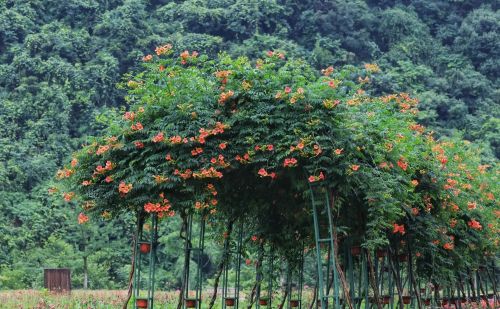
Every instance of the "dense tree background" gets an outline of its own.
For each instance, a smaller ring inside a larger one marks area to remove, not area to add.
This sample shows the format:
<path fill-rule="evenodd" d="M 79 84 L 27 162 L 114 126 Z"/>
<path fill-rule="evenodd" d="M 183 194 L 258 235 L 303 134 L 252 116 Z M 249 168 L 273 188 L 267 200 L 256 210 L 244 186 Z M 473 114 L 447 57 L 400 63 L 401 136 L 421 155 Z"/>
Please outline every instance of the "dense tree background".
<path fill-rule="evenodd" d="M 262 56 L 262 51 L 273 49 L 285 50 L 288 56 L 303 57 L 319 68 L 375 62 L 384 70 L 374 81 L 374 92 L 408 92 L 420 99 L 420 122 L 442 135 L 462 134 L 464 138 L 484 144 L 484 161 L 491 161 L 500 158 L 499 82 L 500 62 L 500 13 L 497 1 L 403 0 L 367 1 L 357 0 L 194 0 L 181 1 L 159 0 L 31 0 L 0 0 L 0 288 L 39 287 L 42 283 L 42 267 L 66 266 L 72 268 L 76 287 L 83 286 L 84 256 L 91 288 L 124 288 L 127 279 L 133 219 L 125 216 L 109 222 L 97 222 L 81 226 L 76 223 L 77 210 L 50 197 L 47 192 L 55 172 L 72 150 L 85 141 L 85 136 L 95 134 L 110 109 L 124 106 L 123 93 L 116 85 L 126 72 L 137 69 L 141 57 L 159 44 L 170 42 L 180 51 L 187 49 L 213 55 L 223 50 L 235 55 Z M 163 272 L 159 278 L 169 287 L 175 287 L 179 273 Z M 177 245 L 172 232 L 178 228 L 174 221 L 162 237 L 164 244 Z M 180 267 L 180 263 L 165 246 L 162 252 L 164 263 Z"/>

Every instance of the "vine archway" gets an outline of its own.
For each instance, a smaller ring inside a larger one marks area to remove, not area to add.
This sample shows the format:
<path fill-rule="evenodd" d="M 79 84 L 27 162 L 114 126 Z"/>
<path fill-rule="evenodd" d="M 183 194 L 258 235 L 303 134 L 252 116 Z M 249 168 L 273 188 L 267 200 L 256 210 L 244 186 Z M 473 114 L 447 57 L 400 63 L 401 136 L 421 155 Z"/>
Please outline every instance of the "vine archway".
<path fill-rule="evenodd" d="M 193 216 L 225 230 L 239 220 L 245 219 L 245 227 L 291 265 L 297 265 L 302 258 L 304 246 L 316 250 L 318 301 L 322 308 L 345 306 L 354 307 L 371 301 L 380 308 L 385 302 L 383 295 L 387 290 L 378 279 L 385 266 L 391 270 L 389 291 L 397 290 L 400 307 L 408 296 L 422 306 L 419 279 L 452 287 L 458 271 L 477 268 L 498 253 L 498 206 L 497 166 L 482 166 L 473 146 L 457 140 L 438 142 L 415 121 L 417 101 L 406 94 L 376 97 L 370 94 L 370 81 L 379 70 L 375 64 L 366 64 L 364 68 L 324 69 L 320 74 L 301 60 L 287 60 L 283 53 L 270 51 L 261 59 L 254 61 L 222 55 L 213 61 L 188 50 L 177 55 L 169 44 L 156 49 L 156 56 L 144 56 L 145 71 L 133 76 L 123 85 L 129 88 L 129 110 L 110 119 L 110 124 L 103 135 L 94 139 L 75 154 L 67 167 L 57 174 L 65 183 L 64 199 L 81 203 L 86 212 L 101 213 L 107 216 L 126 211 L 157 216 L 159 222 L 177 214 L 187 223 L 186 250 L 193 250 L 188 230 Z M 364 288 L 354 292 L 353 264 L 361 251 L 363 272 L 358 277 Z M 403 283 L 398 262 L 393 258 L 401 255 L 409 257 L 408 280 Z M 383 249 L 383 264 L 380 269 L 375 252 Z M 358 253 L 350 251 L 357 246 L 363 247 Z M 151 244 L 154 256 L 155 238 L 153 234 Z M 447 262 L 451 259 L 457 263 L 453 267 Z M 434 273 L 437 266 L 443 273 Z"/>

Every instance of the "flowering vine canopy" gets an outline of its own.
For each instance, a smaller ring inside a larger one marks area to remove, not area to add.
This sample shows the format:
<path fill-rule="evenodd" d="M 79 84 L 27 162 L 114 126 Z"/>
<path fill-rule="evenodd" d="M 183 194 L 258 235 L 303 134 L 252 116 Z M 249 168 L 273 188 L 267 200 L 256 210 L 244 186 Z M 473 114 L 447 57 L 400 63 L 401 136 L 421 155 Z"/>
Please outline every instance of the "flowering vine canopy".
<path fill-rule="evenodd" d="M 370 94 L 369 84 L 380 68 L 369 63 L 362 68 L 348 67 L 338 70 L 330 67 L 318 72 L 301 60 L 288 60 L 283 53 L 270 51 L 255 62 L 243 57 L 234 59 L 224 54 L 213 60 L 188 50 L 176 55 L 169 44 L 156 48 L 156 55 L 144 56 L 144 70 L 127 81 L 129 110 L 111 119 L 103 135 L 94 139 L 73 155 L 71 162 L 56 176 L 63 180 L 62 197 L 83 206 L 84 212 L 102 213 L 105 217 L 123 211 L 156 212 L 162 217 L 199 212 L 214 222 L 224 222 L 224 218 L 246 218 L 260 234 L 279 246 L 311 237 L 311 216 L 308 195 L 310 185 L 325 187 L 334 195 L 337 220 L 344 230 L 367 248 L 375 248 L 399 237 L 412 237 L 414 250 L 423 258 L 431 252 L 448 260 L 451 256 L 471 264 L 478 257 L 498 253 L 498 167 L 481 164 L 478 150 L 471 144 L 458 140 L 436 141 L 430 132 L 415 122 L 418 101 L 404 93 L 377 97 Z M 79 220 L 83 222 L 88 218 L 82 213 Z"/>

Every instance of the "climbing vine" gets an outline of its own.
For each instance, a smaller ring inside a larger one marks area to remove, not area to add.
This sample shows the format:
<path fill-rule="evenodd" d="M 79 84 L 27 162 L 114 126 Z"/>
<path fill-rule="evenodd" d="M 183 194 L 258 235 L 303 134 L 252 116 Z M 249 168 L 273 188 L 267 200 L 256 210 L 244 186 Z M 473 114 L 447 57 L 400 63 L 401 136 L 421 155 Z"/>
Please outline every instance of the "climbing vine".
<path fill-rule="evenodd" d="M 255 61 L 242 57 L 235 59 L 223 54 L 214 60 L 190 51 L 174 54 L 170 45 L 156 47 L 155 54 L 144 56 L 144 70 L 128 79 L 122 86 L 128 88 L 128 110 L 109 118 L 108 126 L 101 136 L 93 138 L 73 155 L 71 162 L 56 175 L 62 180 L 60 193 L 65 200 L 82 206 L 81 224 L 88 220 L 86 213 L 100 214 L 107 217 L 126 211 L 157 213 L 166 220 L 177 212 L 202 214 L 213 224 L 227 222 L 227 218 L 245 218 L 256 235 L 284 252 L 296 251 L 298 242 L 312 242 L 311 216 L 308 196 L 309 186 L 325 186 L 335 197 L 335 209 L 339 230 L 367 248 L 383 247 L 390 242 L 409 241 L 423 271 L 432 271 L 436 266 L 451 269 L 455 262 L 465 267 L 479 263 L 484 256 L 498 253 L 498 167 L 481 164 L 476 146 L 458 139 L 438 140 L 415 121 L 418 101 L 404 93 L 376 97 L 370 93 L 370 83 L 380 69 L 374 64 L 366 64 L 362 67 L 328 68 L 318 72 L 299 59 L 288 59 L 281 51 L 269 51 Z"/>

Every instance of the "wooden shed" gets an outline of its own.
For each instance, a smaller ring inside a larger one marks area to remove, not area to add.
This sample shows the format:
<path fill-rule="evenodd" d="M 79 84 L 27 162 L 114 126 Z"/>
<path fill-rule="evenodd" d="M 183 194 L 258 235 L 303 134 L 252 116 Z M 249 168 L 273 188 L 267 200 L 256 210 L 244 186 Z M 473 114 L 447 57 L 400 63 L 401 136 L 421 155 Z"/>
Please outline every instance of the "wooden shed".
<path fill-rule="evenodd" d="M 71 274 L 70 269 L 64 268 L 58 268 L 56 269 L 44 269 L 44 287 L 50 291 L 59 292 L 65 292 L 69 293 L 71 290 Z"/>

